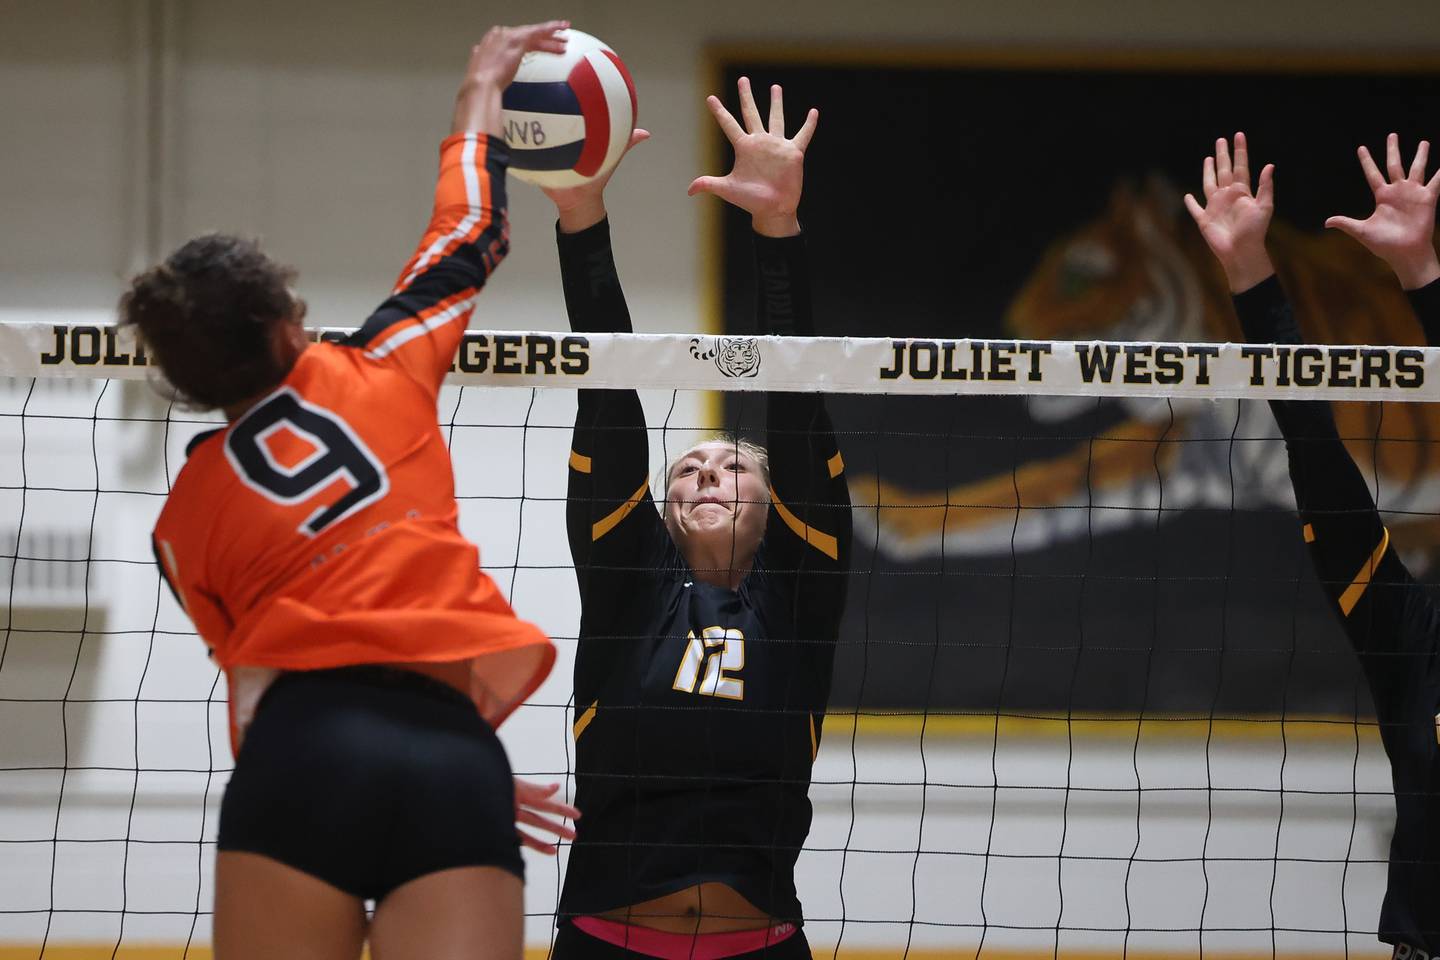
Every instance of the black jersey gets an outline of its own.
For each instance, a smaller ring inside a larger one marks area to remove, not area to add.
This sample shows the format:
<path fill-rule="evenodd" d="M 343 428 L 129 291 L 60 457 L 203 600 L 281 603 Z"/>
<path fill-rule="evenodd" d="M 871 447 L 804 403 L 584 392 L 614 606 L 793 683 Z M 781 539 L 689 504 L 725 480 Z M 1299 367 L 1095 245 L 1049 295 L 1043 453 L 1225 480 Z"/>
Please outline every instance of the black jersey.
<path fill-rule="evenodd" d="M 581 390 L 570 462 L 567 525 L 583 605 L 575 670 L 576 804 L 582 811 L 561 897 L 559 918 L 596 913 L 646 901 L 708 881 L 725 883 L 775 919 L 801 921 L 793 869 L 812 822 L 808 788 L 830 688 L 834 647 L 845 597 L 851 538 L 849 499 L 841 460 L 822 398 L 816 394 L 769 394 L 766 404 L 772 502 L 765 533 L 750 573 L 735 592 L 695 580 L 669 535 L 649 490 L 648 446 L 642 409 L 635 391 Z M 608 223 L 558 238 L 567 308 L 576 331 L 630 331 L 630 322 L 611 254 Z M 762 332 L 808 333 L 810 321 L 802 239 L 756 238 Z"/>
<path fill-rule="evenodd" d="M 1305 538 L 1322 585 L 1358 657 L 1374 699 L 1381 738 L 1392 772 L 1397 817 L 1389 857 L 1388 882 L 1379 923 L 1380 940 L 1420 948 L 1433 955 L 1440 951 L 1440 736 L 1440 612 L 1429 591 L 1414 580 L 1394 550 L 1364 478 L 1340 440 L 1330 408 L 1325 402 L 1272 401 L 1271 406 L 1287 445 L 1290 472 Z M 1242 326 L 1251 342 L 1301 343 L 1293 313 L 1277 279 L 1273 278 L 1234 298 Z M 1440 281 L 1411 296 L 1429 335 L 1440 329 L 1440 286 Z"/>

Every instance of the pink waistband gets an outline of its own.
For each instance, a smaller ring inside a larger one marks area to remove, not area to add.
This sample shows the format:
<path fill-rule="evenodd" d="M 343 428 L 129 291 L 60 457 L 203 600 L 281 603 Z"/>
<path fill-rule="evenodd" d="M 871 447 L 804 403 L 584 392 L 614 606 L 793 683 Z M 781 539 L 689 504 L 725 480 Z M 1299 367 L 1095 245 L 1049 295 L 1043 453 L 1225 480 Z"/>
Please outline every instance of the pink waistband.
<path fill-rule="evenodd" d="M 718 960 L 760 950 L 788 939 L 799 929 L 794 923 L 784 922 L 768 928 L 708 934 L 680 934 L 660 931 L 597 917 L 583 916 L 572 921 L 576 928 L 595 938 L 630 951 L 662 960 Z"/>

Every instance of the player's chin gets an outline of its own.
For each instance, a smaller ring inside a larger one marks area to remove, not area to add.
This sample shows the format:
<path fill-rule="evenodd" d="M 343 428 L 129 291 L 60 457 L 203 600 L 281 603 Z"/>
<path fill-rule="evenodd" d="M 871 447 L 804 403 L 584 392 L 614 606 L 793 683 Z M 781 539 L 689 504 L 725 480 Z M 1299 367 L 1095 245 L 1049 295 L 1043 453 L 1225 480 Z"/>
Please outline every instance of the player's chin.
<path fill-rule="evenodd" d="M 722 533 L 728 535 L 735 525 L 734 517 L 728 511 L 718 508 L 694 511 L 687 519 L 686 525 L 692 534 L 711 535 Z"/>

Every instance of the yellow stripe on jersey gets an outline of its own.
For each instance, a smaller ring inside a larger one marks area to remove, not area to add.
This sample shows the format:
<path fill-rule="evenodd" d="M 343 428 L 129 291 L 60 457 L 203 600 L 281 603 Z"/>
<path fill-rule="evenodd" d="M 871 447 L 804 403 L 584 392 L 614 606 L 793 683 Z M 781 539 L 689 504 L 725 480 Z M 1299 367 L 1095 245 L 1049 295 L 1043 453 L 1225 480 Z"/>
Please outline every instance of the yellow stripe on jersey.
<path fill-rule="evenodd" d="M 573 727 L 573 735 L 577 742 L 581 735 L 595 717 L 598 709 L 598 701 L 596 701 L 580 715 Z"/>
<path fill-rule="evenodd" d="M 588 474 L 592 472 L 592 459 L 572 450 L 570 454 L 569 461 L 570 467 L 578 472 Z"/>
<path fill-rule="evenodd" d="M 1383 534 L 1380 543 L 1361 569 L 1340 597 L 1338 603 L 1343 615 L 1348 616 L 1362 597 L 1369 584 L 1375 570 L 1388 547 L 1390 536 L 1387 528 L 1382 528 Z"/>
<path fill-rule="evenodd" d="M 788 509 L 778 497 L 772 486 L 770 490 L 773 507 L 784 523 L 801 539 L 833 560 L 838 560 L 838 543 L 836 538 L 805 524 Z"/>
<path fill-rule="evenodd" d="M 1304 525 L 1302 532 L 1303 538 L 1305 543 L 1313 543 L 1317 539 L 1314 531 L 1313 524 L 1308 523 Z"/>
<path fill-rule="evenodd" d="M 604 518 L 592 525 L 592 541 L 598 541 L 622 521 L 642 500 L 648 489 L 648 480 L 644 480 L 634 494 L 626 501 Z"/>
<path fill-rule="evenodd" d="M 838 452 L 826 462 L 829 474 L 832 479 L 840 475 L 844 469 L 844 463 L 840 452 Z"/>

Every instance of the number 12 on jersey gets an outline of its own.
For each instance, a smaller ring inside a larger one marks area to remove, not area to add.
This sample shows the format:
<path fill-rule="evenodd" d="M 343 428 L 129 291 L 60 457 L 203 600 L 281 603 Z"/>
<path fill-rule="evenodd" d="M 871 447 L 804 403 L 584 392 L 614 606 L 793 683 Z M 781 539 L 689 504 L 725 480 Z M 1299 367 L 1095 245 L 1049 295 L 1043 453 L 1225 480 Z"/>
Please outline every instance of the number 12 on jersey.
<path fill-rule="evenodd" d="M 692 631 L 688 633 L 686 648 L 672 685 L 677 691 L 736 700 L 743 700 L 744 680 L 730 674 L 741 670 L 744 665 L 744 635 L 739 629 L 711 626 L 703 629 L 699 637 Z"/>

